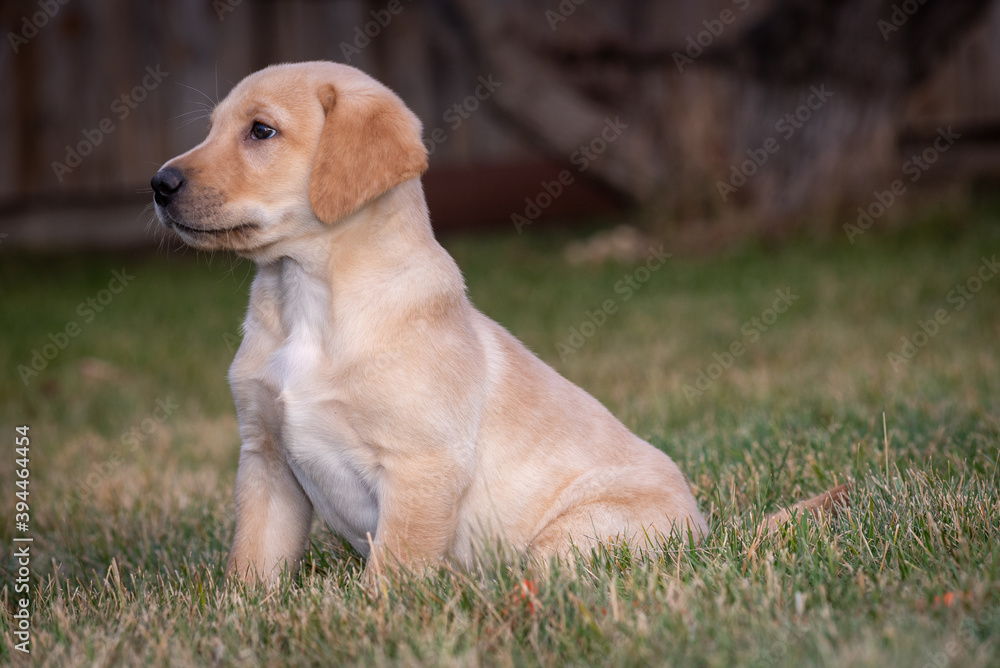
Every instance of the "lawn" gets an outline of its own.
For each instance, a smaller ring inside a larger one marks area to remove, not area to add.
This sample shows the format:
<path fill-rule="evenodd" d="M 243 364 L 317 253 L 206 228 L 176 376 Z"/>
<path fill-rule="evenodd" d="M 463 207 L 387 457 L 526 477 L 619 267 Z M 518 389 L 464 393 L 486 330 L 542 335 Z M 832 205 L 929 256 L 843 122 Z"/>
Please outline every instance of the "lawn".
<path fill-rule="evenodd" d="M 4 553 L 0 664 L 93 665 L 671 665 L 996 666 L 1000 650 L 1000 276 L 989 275 L 1000 248 L 1000 206 L 987 202 L 854 238 L 802 239 L 776 247 L 745 246 L 707 257 L 678 251 L 650 272 L 639 262 L 574 267 L 562 259 L 570 233 L 529 230 L 525 234 L 450 238 L 444 242 L 466 274 L 472 300 L 562 373 L 597 396 L 633 430 L 670 454 L 686 473 L 712 530 L 700 546 L 670 544 L 650 558 L 613 546 L 570 567 L 533 565 L 487 555 L 472 573 L 444 566 L 431 576 L 402 576 L 376 596 L 357 584 L 362 560 L 318 523 L 302 572 L 271 592 L 228 585 L 220 577 L 233 527 L 232 494 L 240 439 L 225 375 L 237 344 L 253 268 L 226 255 L 166 252 L 138 255 L 32 256 L 0 248 L 2 417 L 0 532 Z M 761 515 L 844 481 L 853 481 L 850 510 L 833 519 L 800 522 L 771 538 L 757 535 Z M 17 425 L 30 426 L 29 531 L 16 531 L 15 438 Z M 30 657 L 14 649 L 18 602 L 27 595 L 31 604 Z M 31 537 L 28 594 L 18 593 L 15 537 Z"/>

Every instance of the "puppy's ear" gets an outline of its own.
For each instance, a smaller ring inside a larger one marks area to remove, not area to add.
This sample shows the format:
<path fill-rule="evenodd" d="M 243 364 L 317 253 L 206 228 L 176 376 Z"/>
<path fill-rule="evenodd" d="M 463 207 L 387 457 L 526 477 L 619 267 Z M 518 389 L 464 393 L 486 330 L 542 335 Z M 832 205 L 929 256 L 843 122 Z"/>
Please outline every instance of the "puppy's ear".
<path fill-rule="evenodd" d="M 399 101 L 387 95 L 339 96 L 335 86 L 327 84 L 319 89 L 319 98 L 326 114 L 319 145 L 311 174 L 309 197 L 312 208 L 319 219 L 326 223 L 332 223 L 346 216 L 398 184 L 423 173 L 427 167 L 427 151 L 421 141 L 419 123 Z"/>

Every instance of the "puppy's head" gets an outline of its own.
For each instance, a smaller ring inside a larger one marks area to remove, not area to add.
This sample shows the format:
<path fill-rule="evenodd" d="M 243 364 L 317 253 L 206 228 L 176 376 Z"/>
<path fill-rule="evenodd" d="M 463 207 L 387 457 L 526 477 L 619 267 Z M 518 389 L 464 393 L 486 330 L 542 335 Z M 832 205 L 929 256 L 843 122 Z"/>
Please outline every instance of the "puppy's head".
<path fill-rule="evenodd" d="M 158 219 L 188 244 L 201 249 L 231 249 L 246 255 L 343 219 L 403 181 L 419 176 L 427 167 L 427 153 L 421 141 L 421 123 L 389 89 L 355 68 L 326 61 L 272 66 L 246 77 L 213 111 L 207 138 L 193 149 L 167 162 L 151 180 Z"/>

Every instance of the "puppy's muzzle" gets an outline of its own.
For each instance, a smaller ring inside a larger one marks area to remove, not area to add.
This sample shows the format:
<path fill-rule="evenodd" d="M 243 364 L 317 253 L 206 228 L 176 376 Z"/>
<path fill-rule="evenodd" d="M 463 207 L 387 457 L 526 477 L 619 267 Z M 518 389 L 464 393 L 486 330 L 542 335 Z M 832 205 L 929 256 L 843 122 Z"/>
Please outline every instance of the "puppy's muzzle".
<path fill-rule="evenodd" d="M 172 198 L 178 193 L 185 183 L 183 176 L 179 169 L 172 167 L 167 167 L 158 171 L 151 180 L 151 186 L 154 192 L 154 200 L 160 207 L 167 207 L 170 203 Z"/>

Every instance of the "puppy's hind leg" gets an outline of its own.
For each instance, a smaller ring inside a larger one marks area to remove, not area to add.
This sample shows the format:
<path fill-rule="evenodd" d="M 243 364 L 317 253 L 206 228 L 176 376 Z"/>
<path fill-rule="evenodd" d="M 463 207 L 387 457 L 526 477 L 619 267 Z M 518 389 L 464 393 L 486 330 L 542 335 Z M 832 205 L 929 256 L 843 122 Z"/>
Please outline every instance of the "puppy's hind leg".
<path fill-rule="evenodd" d="M 556 518 L 534 537 L 527 549 L 531 554 L 545 561 L 552 557 L 573 559 L 572 547 L 576 547 L 582 555 L 615 544 L 627 545 L 630 549 L 642 551 L 656 548 L 663 539 L 670 534 L 670 526 L 664 521 L 643 523 L 630 509 L 612 501 L 596 501 L 570 509 Z M 665 525 L 662 532 L 659 524 Z"/>

